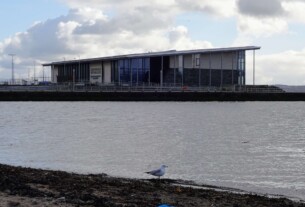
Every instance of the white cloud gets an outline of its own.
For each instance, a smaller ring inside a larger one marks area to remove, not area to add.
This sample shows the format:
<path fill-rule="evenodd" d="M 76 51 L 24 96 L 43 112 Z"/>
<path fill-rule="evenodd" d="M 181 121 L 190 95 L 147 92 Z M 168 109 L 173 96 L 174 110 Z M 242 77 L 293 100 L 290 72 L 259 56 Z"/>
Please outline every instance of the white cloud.
<path fill-rule="evenodd" d="M 199 11 L 201 12 L 210 14 L 217 17 L 230 17 L 235 15 L 236 11 L 236 0 L 212 0 L 214 1 L 206 0 L 196 0 L 198 1 L 190 0 L 176 0 L 176 5 L 182 12 L 189 11 Z"/>
<path fill-rule="evenodd" d="M 168 12 L 166 7 L 159 10 L 156 8 L 169 4 L 162 1 L 158 1 L 158 5 L 153 12 L 148 9 L 149 3 L 145 2 L 140 4 L 141 8 L 137 7 L 133 8 L 127 12 L 113 16 L 106 16 L 101 10 L 88 8 L 74 9 L 70 10 L 68 15 L 60 17 L 43 22 L 37 22 L 30 28 L 26 32 L 18 33 L 1 43 L 2 53 L 0 57 L 10 53 L 15 53 L 20 60 L 19 64 L 16 60 L 16 74 L 22 74 L 27 77 L 29 67 L 35 59 L 37 63 L 61 60 L 65 57 L 67 59 L 72 59 L 80 57 L 84 58 L 140 52 L 166 50 L 175 48 L 178 49 L 192 49 L 213 46 L 208 41 L 193 41 L 188 35 L 187 27 L 180 26 L 173 29 L 174 21 L 174 16 Z M 0 64 L 4 68 L 9 68 L 8 59 Z M 137 1 L 130 1 L 131 4 Z"/>
<path fill-rule="evenodd" d="M 27 76 L 29 68 L 33 68 L 33 60 L 37 61 L 37 68 L 40 63 L 65 59 L 84 58 L 132 53 L 137 52 L 158 51 L 172 49 L 187 49 L 210 48 L 214 45 L 210 42 L 203 39 L 195 40 L 190 37 L 188 25 L 177 25 L 175 17 L 184 13 L 194 12 L 207 14 L 214 18 L 231 18 L 236 20 L 237 29 L 238 33 L 236 38 L 232 45 L 237 46 L 252 44 L 256 45 L 256 41 L 262 38 L 271 38 L 276 35 L 289 33 L 289 23 L 294 22 L 305 23 L 303 12 L 305 8 L 305 1 L 299 0 L 271 0 L 267 2 L 262 0 L 255 1 L 251 0 L 156 0 L 149 1 L 132 0 L 59 0 L 68 5 L 71 9 L 67 15 L 41 22 L 36 22 L 27 31 L 16 34 L 0 42 L 0 77 L 10 77 L 10 58 L 6 54 L 17 53 L 16 65 L 18 76 Z M 304 75 L 304 62 L 300 55 L 305 55 L 304 51 L 294 52 L 290 51 L 268 56 L 257 56 L 257 80 L 263 84 L 274 83 L 285 83 L 285 79 L 292 84 L 305 82 L 301 80 Z M 291 69 L 291 65 L 299 70 Z"/>
<path fill-rule="evenodd" d="M 287 14 L 290 21 L 297 22 L 299 22 L 305 24 L 304 14 L 305 8 L 305 1 L 286 1 L 282 3 L 283 7 Z"/>
<path fill-rule="evenodd" d="M 211 43 L 207 41 L 194 41 L 189 38 L 188 33 L 188 29 L 184 26 L 180 25 L 182 26 L 173 27 L 169 34 L 169 41 L 170 41 L 169 45 L 170 45 L 175 49 L 181 50 L 190 49 L 210 48 L 213 47 Z"/>
<path fill-rule="evenodd" d="M 287 51 L 280 53 L 269 55 L 257 55 L 256 83 L 259 84 L 278 84 L 301 85 L 305 85 L 305 49 L 300 51 Z M 252 74 L 249 74 L 248 81 L 252 84 Z M 250 60 L 248 67 L 252 69 L 251 62 Z M 247 71 L 250 72 L 252 71 Z"/>
<path fill-rule="evenodd" d="M 239 16 L 238 21 L 238 30 L 241 34 L 256 37 L 256 38 L 263 37 L 269 37 L 278 34 L 288 33 L 288 23 L 284 19 L 275 17 L 260 18 L 256 18 L 251 16 Z"/>

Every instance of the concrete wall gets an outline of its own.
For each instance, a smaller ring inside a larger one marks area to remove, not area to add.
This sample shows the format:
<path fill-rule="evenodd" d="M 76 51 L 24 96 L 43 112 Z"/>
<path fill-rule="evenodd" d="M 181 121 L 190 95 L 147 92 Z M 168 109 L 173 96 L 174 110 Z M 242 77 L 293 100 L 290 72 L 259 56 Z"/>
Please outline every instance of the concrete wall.
<path fill-rule="evenodd" d="M 219 92 L 215 93 L 211 92 L 168 92 L 150 92 L 146 93 L 136 92 L 93 92 L 47 92 L 19 92 L 0 92 L 0 101 L 305 101 L 305 93 L 245 93 Z"/>

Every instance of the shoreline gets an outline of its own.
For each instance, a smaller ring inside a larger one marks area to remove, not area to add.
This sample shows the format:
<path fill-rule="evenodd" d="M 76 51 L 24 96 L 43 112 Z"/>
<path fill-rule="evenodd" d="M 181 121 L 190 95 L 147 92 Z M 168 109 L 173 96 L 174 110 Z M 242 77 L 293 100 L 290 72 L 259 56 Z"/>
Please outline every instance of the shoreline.
<path fill-rule="evenodd" d="M 46 170 L 11 166 L 0 164 L 0 206 L 105 206 L 117 206 L 134 207 L 141 206 L 154 207 L 162 204 L 166 204 L 177 207 L 190 206 L 230 206 L 235 207 L 266 206 L 282 207 L 286 206 L 297 207 L 305 207 L 305 203 L 293 201 L 284 197 L 274 198 L 273 195 L 269 196 L 264 196 L 241 191 L 241 193 L 232 192 L 228 187 L 228 189 L 212 186 L 199 185 L 186 181 L 177 181 L 169 179 L 133 179 L 112 177 L 105 174 L 92 174 L 84 175 L 59 171 Z"/>

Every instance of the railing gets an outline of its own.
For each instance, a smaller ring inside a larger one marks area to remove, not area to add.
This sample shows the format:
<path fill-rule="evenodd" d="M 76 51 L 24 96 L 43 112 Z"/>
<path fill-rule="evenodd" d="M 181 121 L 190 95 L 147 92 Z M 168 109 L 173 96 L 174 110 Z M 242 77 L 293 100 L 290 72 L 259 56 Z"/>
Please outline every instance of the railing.
<path fill-rule="evenodd" d="M 163 84 L 162 86 L 159 84 L 147 84 L 137 85 L 133 84 L 121 83 L 103 84 L 99 85 L 80 83 L 50 84 L 51 83 L 45 84 L 41 85 L 0 85 L 0 91 L 31 91 L 70 92 L 233 92 L 240 93 L 238 92 L 255 93 L 283 93 L 284 91 L 274 86 L 241 86 L 233 85 L 235 86 L 216 87 L 212 87 L 206 86 L 202 87 L 194 86 L 184 86 L 175 84 Z"/>
<path fill-rule="evenodd" d="M 26 79 L 28 78 L 22 79 L 13 79 L 15 80 L 9 79 L 0 79 L 0 86 L 4 86 L 2 85 L 9 86 L 13 86 L 11 85 L 18 86 L 22 86 L 37 85 L 45 83 L 49 83 L 51 82 L 51 78 L 49 77 L 37 77 L 34 79 L 35 78 Z"/>

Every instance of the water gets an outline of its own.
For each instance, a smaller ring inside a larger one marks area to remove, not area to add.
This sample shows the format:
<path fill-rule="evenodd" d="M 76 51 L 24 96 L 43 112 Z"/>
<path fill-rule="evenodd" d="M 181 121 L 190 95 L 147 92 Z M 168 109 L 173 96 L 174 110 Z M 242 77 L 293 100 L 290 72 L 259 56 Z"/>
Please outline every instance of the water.
<path fill-rule="evenodd" d="M 225 103 L 211 102 L 207 103 L 193 102 L 180 103 L 170 102 L 32 102 L 0 102 L 0 163 L 48 169 L 57 169 L 81 173 L 106 173 L 114 176 L 138 178 L 151 178 L 142 172 L 158 167 L 162 164 L 169 165 L 166 178 L 190 180 L 201 183 L 236 188 L 253 192 L 284 195 L 305 200 L 305 134 L 305 104 L 301 102 L 259 102 Z"/>

